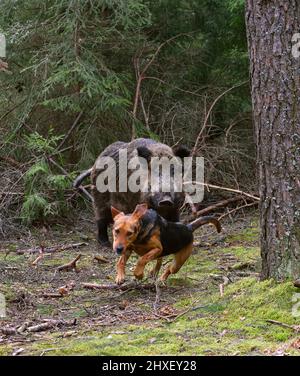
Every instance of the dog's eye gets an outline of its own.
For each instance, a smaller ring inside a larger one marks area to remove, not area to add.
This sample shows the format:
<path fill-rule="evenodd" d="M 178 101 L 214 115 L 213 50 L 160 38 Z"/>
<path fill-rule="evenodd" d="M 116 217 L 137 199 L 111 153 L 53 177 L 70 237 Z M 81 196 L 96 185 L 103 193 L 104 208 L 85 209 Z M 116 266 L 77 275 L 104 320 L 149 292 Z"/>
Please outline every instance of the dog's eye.
<path fill-rule="evenodd" d="M 118 229 L 116 229 L 114 230 L 116 234 L 119 234 L 120 232 L 120 230 Z"/>
<path fill-rule="evenodd" d="M 130 231 L 128 231 L 127 233 L 127 237 L 128 235 L 129 237 L 133 235 L 134 232 Z"/>

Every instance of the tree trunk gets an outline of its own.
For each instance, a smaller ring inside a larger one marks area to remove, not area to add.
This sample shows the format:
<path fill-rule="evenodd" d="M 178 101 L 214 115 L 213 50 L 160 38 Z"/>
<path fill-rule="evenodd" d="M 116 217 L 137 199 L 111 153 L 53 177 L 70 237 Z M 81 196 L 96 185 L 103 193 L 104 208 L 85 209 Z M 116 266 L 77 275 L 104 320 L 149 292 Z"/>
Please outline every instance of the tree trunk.
<path fill-rule="evenodd" d="M 261 212 L 260 216 L 261 236 L 262 274 L 263 279 L 272 277 L 279 281 L 289 277 L 299 278 L 300 274 L 300 105 L 300 58 L 293 57 L 292 50 L 292 36 L 300 31 L 300 2 L 296 0 L 246 0 L 246 18 L 250 59 L 250 72 L 252 83 L 252 98 L 257 150 L 257 163 L 261 203 Z"/>

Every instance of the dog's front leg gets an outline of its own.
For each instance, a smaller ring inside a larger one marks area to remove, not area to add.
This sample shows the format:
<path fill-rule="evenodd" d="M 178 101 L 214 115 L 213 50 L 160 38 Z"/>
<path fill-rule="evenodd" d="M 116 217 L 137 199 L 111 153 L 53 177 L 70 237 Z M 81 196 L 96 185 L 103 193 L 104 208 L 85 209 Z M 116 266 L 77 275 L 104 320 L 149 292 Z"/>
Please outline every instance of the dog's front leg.
<path fill-rule="evenodd" d="M 125 267 L 128 260 L 132 252 L 133 251 L 126 250 L 124 254 L 122 254 L 117 263 L 117 275 L 115 281 L 117 284 L 121 284 L 124 283 L 125 277 Z"/>
<path fill-rule="evenodd" d="M 144 269 L 147 263 L 158 258 L 162 251 L 160 248 L 154 248 L 141 257 L 139 259 L 135 268 L 134 272 L 134 276 L 138 279 L 142 279 L 144 275 Z"/>

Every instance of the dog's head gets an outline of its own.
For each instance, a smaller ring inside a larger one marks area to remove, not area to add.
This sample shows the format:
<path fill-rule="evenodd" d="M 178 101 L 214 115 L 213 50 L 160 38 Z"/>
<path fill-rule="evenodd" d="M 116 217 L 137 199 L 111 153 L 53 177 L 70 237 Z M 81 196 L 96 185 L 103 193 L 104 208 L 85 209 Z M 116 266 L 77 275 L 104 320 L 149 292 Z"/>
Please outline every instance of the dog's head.
<path fill-rule="evenodd" d="M 112 217 L 114 221 L 112 233 L 113 233 L 113 250 L 119 255 L 126 251 L 131 244 L 135 241 L 139 233 L 140 229 L 140 219 L 146 212 L 148 208 L 146 204 L 138 204 L 132 214 L 126 215 L 124 213 L 113 207 L 111 209 Z"/>

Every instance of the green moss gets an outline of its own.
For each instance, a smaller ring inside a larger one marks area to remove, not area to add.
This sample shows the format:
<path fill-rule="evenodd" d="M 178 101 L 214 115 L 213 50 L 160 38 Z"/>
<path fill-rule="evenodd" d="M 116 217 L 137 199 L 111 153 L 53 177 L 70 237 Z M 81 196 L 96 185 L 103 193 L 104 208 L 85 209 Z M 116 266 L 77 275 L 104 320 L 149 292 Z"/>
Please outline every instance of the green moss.
<path fill-rule="evenodd" d="M 86 329 L 88 311 L 92 312 L 95 304 L 108 304 L 112 299 L 109 291 L 91 292 L 81 289 L 75 289 L 70 296 L 51 302 L 38 303 L 36 308 L 41 316 L 52 316 L 60 307 L 73 306 L 78 308 L 65 312 L 65 319 L 79 318 L 75 334 L 67 338 L 61 338 L 62 331 L 43 333 L 44 337 L 37 342 L 24 345 L 26 353 L 37 355 L 50 348 L 56 350 L 44 353 L 47 355 L 179 355 L 255 355 L 275 352 L 280 347 L 287 346 L 289 354 L 299 354 L 298 350 L 290 348 L 286 344 L 294 338 L 295 334 L 292 330 L 266 322 L 270 319 L 290 324 L 297 324 L 297 320 L 292 314 L 292 297 L 297 291 L 289 281 L 280 284 L 270 280 L 261 282 L 251 277 L 237 279 L 235 272 L 241 268 L 259 270 L 260 255 L 257 245 L 257 225 L 254 221 L 248 229 L 243 229 L 240 233 L 230 237 L 230 245 L 208 249 L 198 248 L 179 272 L 168 280 L 168 286 L 161 289 L 161 306 L 168 305 L 176 312 L 184 314 L 176 318 L 163 319 L 157 318 L 129 325 L 120 324 L 105 328 L 94 326 L 92 331 L 82 333 L 81 321 Z M 146 314 L 153 315 L 154 292 L 133 290 L 123 296 L 115 299 L 126 299 L 132 304 L 138 301 L 138 307 Z M 222 276 L 228 273 L 233 274 L 235 282 L 224 286 L 224 296 L 220 296 L 219 285 L 222 281 Z M 52 266 L 60 265 L 70 260 L 72 256 L 58 254 L 48 260 Z M 84 268 L 91 267 L 91 256 L 84 256 L 78 265 Z M 132 268 L 137 260 L 132 257 L 127 268 L 127 280 L 132 279 Z M 6 285 L 5 292 L 8 296 L 13 294 L 14 285 Z M 90 277 L 89 281 L 95 279 L 95 283 L 104 283 L 98 274 Z M 115 270 L 111 264 L 105 264 L 100 269 Z M 11 352 L 10 348 L 0 347 L 0 352 Z M 38 286 L 42 290 L 48 286 Z"/>
<path fill-rule="evenodd" d="M 249 226 L 246 228 L 229 236 L 226 240 L 227 241 L 231 243 L 238 243 L 253 242 L 257 242 L 259 238 L 259 231 L 258 220 L 252 220 Z"/>

